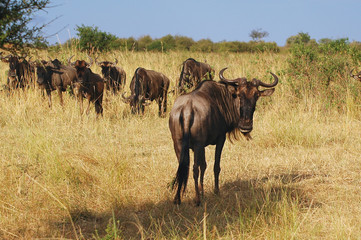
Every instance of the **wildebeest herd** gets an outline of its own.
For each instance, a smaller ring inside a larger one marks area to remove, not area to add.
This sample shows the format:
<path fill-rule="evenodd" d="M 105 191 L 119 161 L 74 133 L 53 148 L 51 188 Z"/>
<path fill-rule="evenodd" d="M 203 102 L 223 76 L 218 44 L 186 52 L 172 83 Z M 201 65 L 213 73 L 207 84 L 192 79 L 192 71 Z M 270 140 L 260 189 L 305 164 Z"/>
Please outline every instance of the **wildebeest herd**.
<path fill-rule="evenodd" d="M 179 164 L 173 185 L 176 190 L 174 204 L 181 204 L 181 193 L 186 190 L 190 165 L 190 148 L 194 153 L 193 175 L 195 186 L 195 203 L 199 206 L 203 192 L 203 186 L 204 174 L 207 166 L 205 158 L 205 147 L 209 145 L 216 145 L 214 171 L 215 193 L 219 193 L 219 179 L 221 154 L 227 134 L 237 140 L 240 134 L 251 140 L 250 132 L 253 128 L 253 116 L 258 98 L 272 95 L 278 83 L 278 77 L 272 73 L 274 81 L 269 84 L 255 78 L 250 81 L 243 77 L 230 80 L 224 77 L 224 71 L 228 68 L 223 68 L 219 73 L 220 81 L 214 81 L 215 70 L 208 64 L 199 62 L 192 58 L 188 58 L 182 64 L 180 76 L 175 91 L 178 96 L 175 101 L 169 116 L 169 127 L 173 141 L 175 153 Z M 83 60 L 70 61 L 74 56 L 69 57 L 67 65 L 62 64 L 58 59 L 32 61 L 24 56 L 9 55 L 5 56 L 0 52 L 0 57 L 3 62 L 9 63 L 9 69 L 5 89 L 9 91 L 37 85 L 47 93 L 49 106 L 52 107 L 51 92 L 55 90 L 59 93 L 60 104 L 63 105 L 62 91 L 72 90 L 80 105 L 80 111 L 83 112 L 83 98 L 88 99 L 87 113 L 89 113 L 90 103 L 94 102 L 96 114 L 103 115 L 103 100 L 104 88 L 115 94 L 123 92 L 126 81 L 126 74 L 122 66 L 117 66 L 118 62 L 103 61 L 99 63 L 95 57 L 96 64 L 101 67 L 102 77 L 91 70 L 94 60 L 88 55 L 90 63 Z M 124 91 L 122 95 L 123 101 L 129 104 L 133 114 L 142 114 L 146 105 L 153 101 L 157 102 L 159 109 L 159 116 L 164 117 L 167 110 L 167 99 L 170 82 L 169 78 L 162 73 L 139 67 L 134 72 L 130 85 L 130 96 L 126 97 Z M 361 72 L 355 75 L 351 69 L 349 76 L 361 82 Z M 266 89 L 260 91 L 259 86 Z"/>

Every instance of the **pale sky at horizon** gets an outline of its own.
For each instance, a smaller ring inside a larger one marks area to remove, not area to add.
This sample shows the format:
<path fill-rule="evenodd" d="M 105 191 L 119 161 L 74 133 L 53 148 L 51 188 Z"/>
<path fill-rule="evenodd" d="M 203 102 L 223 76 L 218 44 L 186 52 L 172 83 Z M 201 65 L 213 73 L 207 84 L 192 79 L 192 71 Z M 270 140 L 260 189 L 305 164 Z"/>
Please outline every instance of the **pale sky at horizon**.
<path fill-rule="evenodd" d="M 253 29 L 260 29 L 269 33 L 268 37 L 263 39 L 268 42 L 275 42 L 280 46 L 284 46 L 288 38 L 301 32 L 308 33 L 312 39 L 319 40 L 323 38 L 337 39 L 342 38 L 348 38 L 350 42 L 355 41 L 361 41 L 361 33 L 360 29 L 361 21 L 361 1 L 357 0 L 258 0 L 247 1 L 225 0 L 220 1 L 210 0 L 185 0 L 181 1 L 161 0 L 141 0 L 125 1 L 105 0 L 101 1 L 69 0 L 58 0 L 51 3 L 52 7 L 43 12 L 37 13 L 34 20 L 38 24 L 47 23 L 56 18 L 44 31 L 44 36 L 58 34 L 47 39 L 49 43 L 53 44 L 59 41 L 63 43 L 71 37 L 76 37 L 76 26 L 82 25 L 96 27 L 100 30 L 114 35 L 120 38 L 133 37 L 137 39 L 142 36 L 149 35 L 154 39 L 162 37 L 169 34 L 189 37 L 197 41 L 201 39 L 209 39 L 215 42 L 224 41 L 236 41 L 247 42 L 252 39 L 248 36 Z"/>

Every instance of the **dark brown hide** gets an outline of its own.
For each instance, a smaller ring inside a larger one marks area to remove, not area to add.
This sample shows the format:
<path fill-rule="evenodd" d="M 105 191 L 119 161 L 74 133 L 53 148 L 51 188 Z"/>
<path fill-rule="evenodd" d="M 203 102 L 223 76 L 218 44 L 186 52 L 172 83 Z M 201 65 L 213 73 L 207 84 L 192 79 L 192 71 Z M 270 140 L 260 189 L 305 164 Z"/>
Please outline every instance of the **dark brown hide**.
<path fill-rule="evenodd" d="M 214 170 L 215 188 L 215 193 L 219 193 L 219 184 L 220 162 L 222 149 L 226 138 L 226 134 L 235 134 L 240 131 L 248 137 L 253 127 L 253 116 L 258 98 L 262 96 L 269 96 L 276 90 L 273 88 L 260 91 L 257 86 L 275 87 L 278 82 L 278 78 L 274 75 L 275 80 L 273 84 L 267 84 L 255 79 L 248 81 L 244 78 L 238 78 L 234 80 L 228 80 L 223 77 L 224 68 L 220 73 L 221 82 L 209 81 L 203 81 L 193 92 L 180 96 L 176 99 L 173 107 L 170 113 L 169 124 L 175 151 L 179 163 L 174 186 L 178 188 L 174 199 L 174 203 L 181 204 L 181 190 L 185 191 L 188 179 L 190 162 L 189 149 L 194 150 L 194 155 L 193 176 L 195 184 L 195 190 L 196 194 L 195 199 L 196 204 L 200 205 L 200 194 L 203 194 L 203 179 L 207 164 L 205 160 L 205 147 L 209 145 L 216 145 Z M 200 184 L 198 187 L 198 180 L 200 172 Z"/>
<path fill-rule="evenodd" d="M 126 74 L 123 68 L 119 66 L 116 66 L 117 62 L 117 60 L 116 59 L 115 63 L 107 61 L 98 62 L 96 61 L 97 65 L 101 67 L 101 69 L 102 75 L 105 81 L 107 90 L 111 90 L 114 94 L 122 90 L 122 87 L 125 86 L 126 82 Z"/>
<path fill-rule="evenodd" d="M 102 101 L 104 88 L 104 80 L 100 75 L 93 73 L 88 66 L 90 65 L 83 60 L 78 60 L 73 64 L 77 72 L 78 80 L 73 83 L 74 94 L 76 95 L 79 101 L 81 114 L 83 111 L 83 97 L 88 98 L 88 104 L 86 112 L 88 115 L 90 108 L 90 102 L 94 102 L 95 108 L 96 113 L 102 115 L 103 113 Z"/>
<path fill-rule="evenodd" d="M 75 69 L 71 67 L 63 65 L 57 58 L 48 62 L 44 60 L 36 64 L 37 76 L 37 82 L 40 87 L 46 91 L 48 98 L 49 107 L 53 106 L 52 105 L 51 94 L 52 91 L 56 90 L 58 93 L 61 105 L 63 106 L 63 101 L 62 92 L 66 91 L 68 87 L 71 87 L 73 82 L 77 82 L 77 74 Z"/>
<path fill-rule="evenodd" d="M 181 94 L 182 93 L 187 89 L 185 88 L 190 89 L 198 84 L 203 80 L 213 80 L 214 75 L 215 73 L 213 69 L 211 68 L 209 64 L 205 63 L 199 62 L 192 58 L 188 58 L 187 60 L 183 62 L 180 76 L 178 84 L 178 90 Z"/>
<path fill-rule="evenodd" d="M 140 67 L 136 69 L 136 70 L 130 84 L 131 96 L 126 99 L 130 104 L 133 113 L 144 113 L 144 106 L 147 101 L 157 101 L 159 108 L 159 116 L 164 116 L 167 109 L 167 94 L 170 82 L 168 78 L 164 74 L 151 70 L 147 70 Z"/>
<path fill-rule="evenodd" d="M 9 89 L 24 88 L 24 87 L 34 83 L 35 81 L 35 72 L 34 67 L 30 65 L 28 61 L 26 60 L 26 56 L 21 57 L 13 55 L 8 55 L 4 57 L 1 56 L 1 60 L 4 62 L 9 63 L 9 68 L 7 81 L 7 85 Z"/>

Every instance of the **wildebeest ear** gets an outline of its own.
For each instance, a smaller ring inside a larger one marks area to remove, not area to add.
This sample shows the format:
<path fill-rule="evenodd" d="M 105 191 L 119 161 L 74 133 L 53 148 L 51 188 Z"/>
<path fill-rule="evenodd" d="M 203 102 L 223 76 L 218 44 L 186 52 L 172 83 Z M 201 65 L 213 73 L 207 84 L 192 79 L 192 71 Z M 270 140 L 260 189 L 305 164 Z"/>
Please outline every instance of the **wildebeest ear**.
<path fill-rule="evenodd" d="M 270 88 L 272 89 L 268 89 L 261 91 L 259 91 L 261 97 L 262 96 L 270 96 L 274 93 L 275 89 L 276 88 Z"/>

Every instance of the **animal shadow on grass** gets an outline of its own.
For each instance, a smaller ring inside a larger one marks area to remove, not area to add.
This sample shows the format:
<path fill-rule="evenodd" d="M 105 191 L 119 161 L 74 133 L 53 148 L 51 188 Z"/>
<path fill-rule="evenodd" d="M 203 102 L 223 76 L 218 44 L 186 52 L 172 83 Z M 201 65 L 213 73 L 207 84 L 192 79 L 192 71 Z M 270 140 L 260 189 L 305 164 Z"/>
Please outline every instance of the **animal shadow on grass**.
<path fill-rule="evenodd" d="M 200 207 L 196 207 L 192 200 L 193 192 L 189 191 L 183 198 L 181 206 L 174 205 L 171 198 L 173 194 L 160 202 L 148 202 L 141 204 L 134 204 L 126 205 L 114 204 L 112 212 L 94 213 L 84 210 L 78 210 L 71 212 L 76 228 L 81 231 L 80 235 L 87 239 L 95 236 L 102 237 L 117 234 L 126 239 L 149 239 L 164 238 L 168 239 L 181 238 L 188 238 L 197 232 L 202 233 L 204 224 L 203 220 L 206 216 L 207 231 L 211 238 L 224 235 L 229 227 L 235 224 L 249 230 L 254 223 L 259 218 L 270 221 L 284 210 L 285 204 L 291 210 L 295 207 L 301 211 L 307 211 L 304 209 L 321 207 L 321 204 L 310 198 L 304 190 L 297 183 L 318 176 L 313 174 L 289 174 L 273 175 L 261 178 L 244 180 L 238 179 L 232 182 L 228 182 L 222 185 L 220 195 L 215 195 L 210 191 L 206 191 Z M 61 223 L 65 237 L 74 238 L 74 232 L 69 222 Z M 109 233 L 110 229 L 117 232 Z M 241 218 L 243 222 L 239 224 Z"/>

